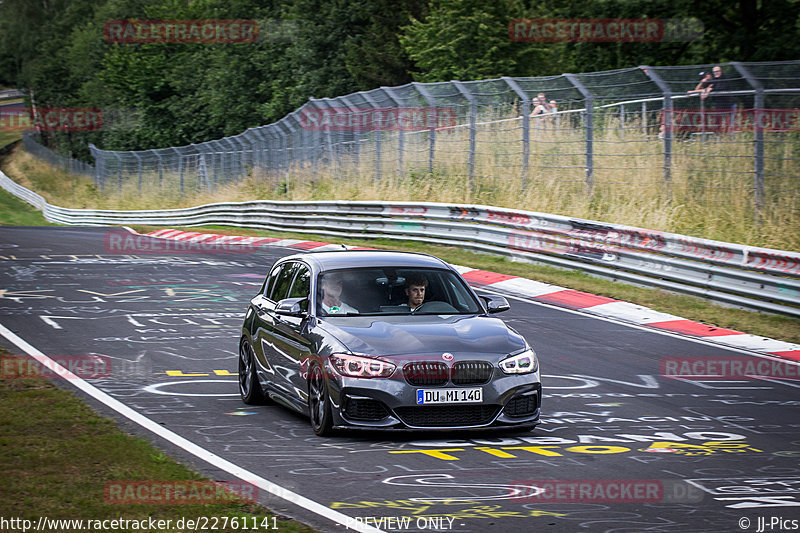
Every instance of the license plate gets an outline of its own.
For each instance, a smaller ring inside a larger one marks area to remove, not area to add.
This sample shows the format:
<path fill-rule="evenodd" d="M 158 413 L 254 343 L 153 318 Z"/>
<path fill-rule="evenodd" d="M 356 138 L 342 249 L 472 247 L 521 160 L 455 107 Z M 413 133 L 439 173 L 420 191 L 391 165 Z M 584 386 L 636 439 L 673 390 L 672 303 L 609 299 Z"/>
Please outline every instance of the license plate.
<path fill-rule="evenodd" d="M 482 403 L 482 388 L 473 388 L 469 389 L 417 389 L 417 405 L 428 404 L 443 404 L 466 403 Z"/>

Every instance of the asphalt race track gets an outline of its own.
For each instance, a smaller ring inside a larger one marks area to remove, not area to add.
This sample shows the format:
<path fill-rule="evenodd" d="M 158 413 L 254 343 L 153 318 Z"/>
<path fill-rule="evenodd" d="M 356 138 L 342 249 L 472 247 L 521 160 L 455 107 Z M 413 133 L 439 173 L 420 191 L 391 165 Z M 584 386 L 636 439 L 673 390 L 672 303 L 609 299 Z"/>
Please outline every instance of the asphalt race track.
<path fill-rule="evenodd" d="M 648 532 L 755 531 L 764 518 L 767 531 L 799 529 L 800 510 L 800 381 L 778 376 L 749 379 L 674 379 L 661 376 L 665 359 L 704 358 L 715 361 L 757 357 L 742 352 L 513 298 L 511 310 L 500 315 L 530 341 L 540 358 L 544 387 L 542 424 L 533 432 L 407 433 L 349 433 L 325 440 L 315 436 L 306 420 L 274 404 L 252 408 L 240 402 L 236 381 L 238 336 L 247 301 L 254 295 L 273 261 L 296 250 L 274 249 L 247 253 L 117 254 L 107 249 L 103 228 L 3 228 L 0 232 L 0 324 L 50 357 L 97 356 L 111 362 L 109 373 L 88 382 L 158 424 L 250 472 L 349 517 L 348 524 L 338 524 L 310 509 L 261 490 L 259 500 L 276 511 L 330 532 L 359 527 L 355 517 L 381 530 L 485 532 L 534 531 Z M 127 431 L 155 440 L 158 446 L 216 480 L 232 480 L 232 476 L 81 393 L 100 412 L 116 417 Z M 2 337 L 0 343 L 18 355 L 23 351 Z"/>

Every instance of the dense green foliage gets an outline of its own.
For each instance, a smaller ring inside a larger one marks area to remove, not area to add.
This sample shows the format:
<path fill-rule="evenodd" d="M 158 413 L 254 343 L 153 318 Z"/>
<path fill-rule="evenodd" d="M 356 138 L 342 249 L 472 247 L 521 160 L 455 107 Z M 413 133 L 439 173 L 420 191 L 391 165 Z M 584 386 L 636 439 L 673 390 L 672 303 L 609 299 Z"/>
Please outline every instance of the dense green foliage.
<path fill-rule="evenodd" d="M 0 85 L 26 88 L 37 106 L 102 107 L 107 121 L 101 132 L 49 134 L 49 144 L 86 158 L 89 141 L 108 149 L 136 149 L 173 146 L 217 138 L 275 121 L 315 97 L 334 97 L 353 92 L 417 81 L 469 80 L 504 76 L 538 76 L 629 67 L 642 64 L 671 65 L 732 61 L 758 61 L 796 59 L 796 43 L 800 34 L 800 0 L 498 0 L 494 3 L 477 0 L 231 0 L 3 0 L 0 4 Z M 516 43 L 508 37 L 508 23 L 515 18 L 550 18 L 700 18 L 706 30 L 702 39 L 692 42 L 652 43 Z M 113 43 L 104 40 L 104 25 L 111 19 L 234 19 L 258 20 L 260 37 L 256 42 L 231 44 Z"/>

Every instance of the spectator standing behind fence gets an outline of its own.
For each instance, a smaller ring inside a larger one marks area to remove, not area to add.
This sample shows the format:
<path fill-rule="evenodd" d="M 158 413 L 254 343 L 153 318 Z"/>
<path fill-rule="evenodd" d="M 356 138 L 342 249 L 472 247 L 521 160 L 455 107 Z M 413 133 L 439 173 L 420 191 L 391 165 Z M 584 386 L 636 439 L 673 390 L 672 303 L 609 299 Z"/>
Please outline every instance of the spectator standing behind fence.
<path fill-rule="evenodd" d="M 711 87 L 710 91 L 711 101 L 710 106 L 718 112 L 718 118 L 720 131 L 732 131 L 735 115 L 736 105 L 733 97 L 725 94 L 720 95 L 714 93 L 723 93 L 731 90 L 730 82 L 723 72 L 721 66 L 717 65 L 712 68 L 713 76 L 711 82 Z"/>
<path fill-rule="evenodd" d="M 713 77 L 710 71 L 708 71 L 698 73 L 701 79 L 694 89 L 687 91 L 687 94 L 699 94 L 701 99 L 701 103 L 698 110 L 694 111 L 689 111 L 690 114 L 696 113 L 699 114 L 700 122 L 702 124 L 701 131 L 705 131 L 706 116 L 704 107 L 702 103 L 708 96 L 712 89 Z M 659 138 L 663 138 L 664 125 L 662 124 L 660 131 Z"/>
<path fill-rule="evenodd" d="M 549 111 L 546 104 L 546 101 L 541 99 L 537 96 L 532 99 L 533 109 L 529 116 L 535 116 L 545 114 L 547 114 Z"/>
<path fill-rule="evenodd" d="M 687 91 L 688 94 L 700 94 L 701 99 L 705 99 L 708 95 L 711 90 L 712 76 L 711 72 L 700 72 L 701 81 L 697 85 L 695 89 Z"/>
<path fill-rule="evenodd" d="M 711 103 L 714 108 L 728 110 L 735 107 L 735 104 L 731 95 L 716 95 L 713 93 L 727 92 L 731 90 L 731 86 L 727 77 L 725 77 L 721 67 L 717 65 L 713 67 L 712 71 L 713 75 L 710 90 L 712 98 Z"/>

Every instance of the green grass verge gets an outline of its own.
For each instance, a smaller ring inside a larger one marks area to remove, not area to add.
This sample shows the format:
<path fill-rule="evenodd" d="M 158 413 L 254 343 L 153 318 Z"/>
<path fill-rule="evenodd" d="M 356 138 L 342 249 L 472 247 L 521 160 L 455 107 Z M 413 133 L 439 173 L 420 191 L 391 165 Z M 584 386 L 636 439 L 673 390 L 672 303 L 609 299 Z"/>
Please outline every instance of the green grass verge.
<path fill-rule="evenodd" d="M 266 517 L 271 528 L 274 519 L 268 511 L 252 503 L 234 501 L 210 504 L 120 504 L 107 501 L 104 495 L 105 484 L 135 480 L 163 482 L 198 480 L 206 479 L 185 466 L 169 458 L 143 439 L 129 436 L 121 432 L 112 420 L 99 416 L 71 392 L 57 387 L 46 379 L 25 378 L 21 379 L 0 379 L 0 462 L 3 466 L 3 479 L 0 483 L 0 517 L 7 519 L 17 517 L 36 521 L 41 516 L 57 519 L 113 520 L 119 518 L 134 520 L 152 518 L 176 521 L 181 518 L 216 517 L 229 519 L 229 528 L 218 527 L 215 531 L 242 531 L 241 527 L 230 527 L 230 519 L 246 520 L 249 525 L 255 518 L 260 525 Z M 309 533 L 315 531 L 300 523 L 275 517 L 278 530 L 285 533 Z M 0 357 L 7 358 L 10 354 L 0 348 Z M 113 529 L 119 531 L 138 530 L 134 527 Z"/>
<path fill-rule="evenodd" d="M 507 258 L 468 251 L 457 247 L 426 244 L 416 242 L 384 239 L 371 240 L 343 239 L 331 236 L 270 232 L 247 229 L 215 226 L 181 228 L 188 231 L 200 231 L 238 235 L 250 235 L 300 239 L 313 241 L 343 243 L 351 245 L 422 252 L 432 254 L 451 263 L 525 278 L 639 304 L 655 310 L 676 315 L 710 325 L 792 342 L 800 343 L 800 320 L 776 315 L 755 312 L 717 305 L 700 298 L 640 287 L 598 278 L 576 271 L 568 271 L 552 267 L 513 261 Z M 137 231 L 144 233 L 164 228 L 149 226 L 136 226 Z"/>
<path fill-rule="evenodd" d="M 0 148 L 5 146 L 22 138 L 22 134 L 18 131 L 8 130 L 4 130 L 0 129 Z"/>
<path fill-rule="evenodd" d="M 30 226 L 56 225 L 46 221 L 40 211 L 3 189 L 0 189 L 0 225 Z"/>

